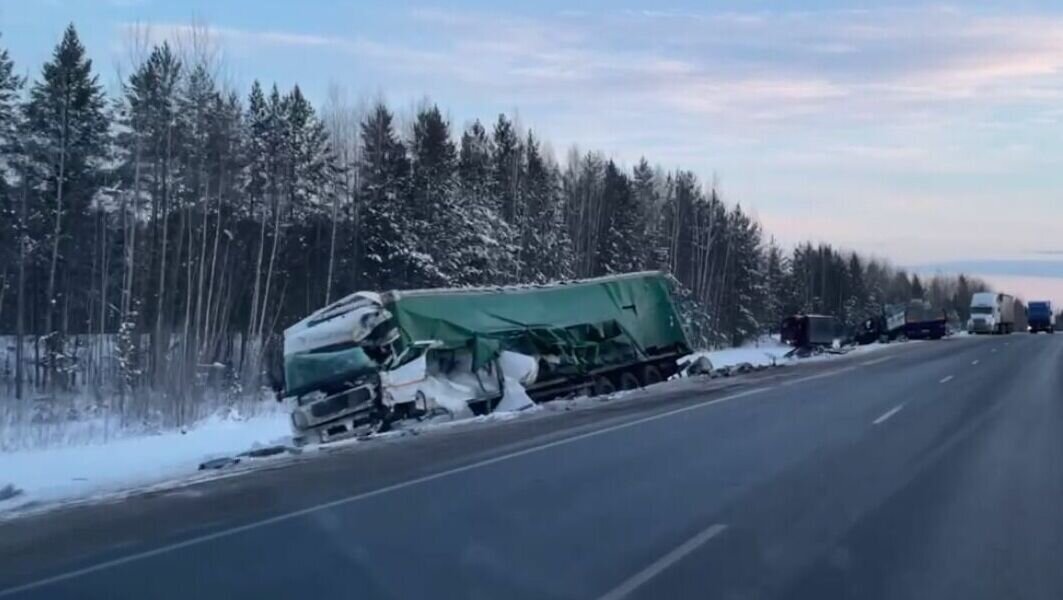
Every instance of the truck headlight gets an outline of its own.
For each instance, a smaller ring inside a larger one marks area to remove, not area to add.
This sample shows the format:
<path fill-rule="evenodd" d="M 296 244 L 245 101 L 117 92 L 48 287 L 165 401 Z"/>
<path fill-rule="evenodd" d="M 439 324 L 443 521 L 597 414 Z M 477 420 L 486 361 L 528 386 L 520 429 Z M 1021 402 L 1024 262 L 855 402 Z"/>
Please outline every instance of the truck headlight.
<path fill-rule="evenodd" d="M 309 420 L 304 412 L 299 409 L 294 409 L 291 415 L 291 420 L 294 427 L 299 430 L 306 429 L 309 425 Z"/>

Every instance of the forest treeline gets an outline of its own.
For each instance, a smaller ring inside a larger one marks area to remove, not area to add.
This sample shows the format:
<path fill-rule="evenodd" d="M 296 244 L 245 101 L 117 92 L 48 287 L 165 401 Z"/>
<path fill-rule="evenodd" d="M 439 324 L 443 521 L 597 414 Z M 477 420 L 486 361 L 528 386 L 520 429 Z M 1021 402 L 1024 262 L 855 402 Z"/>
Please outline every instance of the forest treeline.
<path fill-rule="evenodd" d="M 145 46 L 110 97 L 71 25 L 40 72 L 23 78 L 5 50 L 0 60 L 0 334 L 18 336 L 16 359 L 3 375 L 37 391 L 61 391 L 88 377 L 70 341 L 80 336 L 109 335 L 114 347 L 97 365 L 115 376 L 106 380 L 120 394 L 144 388 L 166 395 L 192 394 L 205 369 L 223 366 L 230 379 L 254 384 L 274 334 L 316 308 L 356 290 L 542 282 L 646 269 L 666 269 L 681 283 L 684 304 L 694 308 L 690 327 L 698 345 L 736 345 L 769 331 L 784 315 L 800 311 L 832 314 L 851 324 L 889 303 L 924 297 L 964 318 L 970 294 L 985 284 L 962 277 L 933 277 L 927 282 L 878 260 L 817 243 L 781 248 L 738 203 L 724 202 L 715 186 L 682 169 L 667 170 L 644 159 L 626 166 L 599 152 L 570 149 L 559 160 L 540 136 L 505 115 L 455 126 L 440 108 L 426 101 L 409 114 L 397 115 L 385 102 L 351 103 L 335 92 L 318 108 L 300 91 L 255 82 L 244 92 L 224 83 L 213 55 L 194 44 Z M 25 372 L 27 339 L 34 341 L 33 373 Z"/>

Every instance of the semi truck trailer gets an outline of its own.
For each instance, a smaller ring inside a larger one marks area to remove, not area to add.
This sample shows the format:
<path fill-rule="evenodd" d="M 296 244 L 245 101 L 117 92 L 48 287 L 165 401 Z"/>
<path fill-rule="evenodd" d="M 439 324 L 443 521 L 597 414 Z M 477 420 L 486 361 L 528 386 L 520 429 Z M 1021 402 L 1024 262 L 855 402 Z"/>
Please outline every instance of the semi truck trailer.
<path fill-rule="evenodd" d="M 1032 301 L 1028 303 L 1027 312 L 1027 328 L 1030 333 L 1037 333 L 1041 331 L 1048 333 L 1055 333 L 1056 317 L 1050 301 Z"/>
<path fill-rule="evenodd" d="M 1007 294 L 992 292 L 980 292 L 972 295 L 968 325 L 968 332 L 977 333 L 1009 334 L 1013 332 L 1015 321 L 1015 302 L 1013 297 Z"/>
<path fill-rule="evenodd" d="M 545 285 L 354 293 L 319 310 L 285 330 L 283 398 L 293 403 L 292 424 L 297 442 L 324 442 L 384 427 L 400 419 L 435 411 L 485 413 L 500 407 L 580 393 L 600 394 L 657 383 L 677 372 L 677 359 L 691 352 L 672 298 L 670 280 L 660 272 L 642 272 Z"/>

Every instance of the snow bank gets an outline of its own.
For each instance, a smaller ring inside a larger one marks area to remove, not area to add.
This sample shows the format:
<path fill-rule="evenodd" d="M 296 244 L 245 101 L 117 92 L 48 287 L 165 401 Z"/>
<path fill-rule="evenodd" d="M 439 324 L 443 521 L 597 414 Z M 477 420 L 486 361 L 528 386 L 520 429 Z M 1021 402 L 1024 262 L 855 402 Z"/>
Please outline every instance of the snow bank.
<path fill-rule="evenodd" d="M 845 347 L 836 352 L 829 351 L 802 357 L 786 355 L 793 351 L 793 347 L 783 344 L 773 337 L 764 337 L 756 342 L 741 347 L 710 351 L 698 351 L 680 359 L 681 367 L 694 362 L 701 358 L 708 358 L 714 371 L 724 370 L 741 365 L 748 365 L 752 367 L 760 367 L 831 360 L 841 356 L 850 356 L 876 352 L 884 348 L 895 346 L 899 343 L 921 343 L 919 340 L 886 344 L 876 342 L 871 344 Z"/>
<path fill-rule="evenodd" d="M 740 347 L 709 351 L 705 350 L 695 352 L 682 359 L 680 364 L 684 365 L 706 357 L 711 363 L 713 369 L 724 369 L 743 364 L 748 364 L 754 367 L 769 366 L 781 364 L 790 360 L 785 355 L 794 349 L 771 337 L 765 337 L 755 342 Z"/>
<path fill-rule="evenodd" d="M 768 366 L 789 360 L 784 356 L 794 348 L 780 344 L 772 345 L 750 346 L 698 353 L 705 356 L 711 361 L 714 368 L 724 368 L 746 363 L 756 366 Z"/>
<path fill-rule="evenodd" d="M 152 485 L 195 473 L 203 460 L 225 455 L 234 455 L 262 445 L 290 442 L 289 416 L 286 411 L 279 411 L 246 419 L 227 417 L 213 417 L 188 430 L 120 439 L 103 444 L 0 453 L 0 488 L 10 485 L 23 492 L 0 502 L 0 512 L 20 507 L 29 502 L 53 502 Z"/>

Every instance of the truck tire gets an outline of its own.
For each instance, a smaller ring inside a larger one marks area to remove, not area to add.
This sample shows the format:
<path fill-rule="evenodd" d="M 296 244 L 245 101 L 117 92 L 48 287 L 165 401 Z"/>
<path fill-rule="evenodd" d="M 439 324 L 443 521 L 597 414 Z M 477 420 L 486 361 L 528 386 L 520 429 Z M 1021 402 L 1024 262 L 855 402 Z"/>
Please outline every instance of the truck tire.
<path fill-rule="evenodd" d="M 619 374 L 619 386 L 621 390 L 632 390 L 639 389 L 641 386 L 639 379 L 633 372 L 625 371 Z"/>
<path fill-rule="evenodd" d="M 602 396 L 611 394 L 616 391 L 616 387 L 610 379 L 604 376 L 598 376 L 595 380 L 593 390 L 595 396 Z"/>
<path fill-rule="evenodd" d="M 646 365 L 642 371 L 642 385 L 647 386 L 662 382 L 663 378 L 661 371 L 655 365 Z"/>

